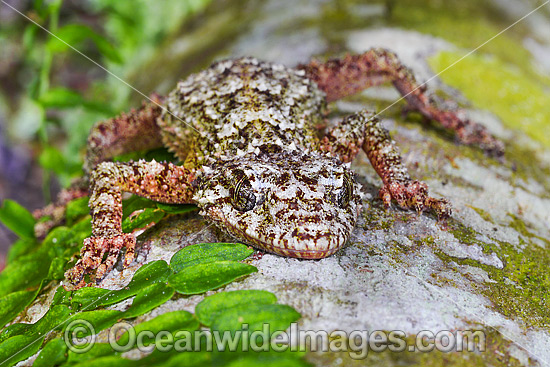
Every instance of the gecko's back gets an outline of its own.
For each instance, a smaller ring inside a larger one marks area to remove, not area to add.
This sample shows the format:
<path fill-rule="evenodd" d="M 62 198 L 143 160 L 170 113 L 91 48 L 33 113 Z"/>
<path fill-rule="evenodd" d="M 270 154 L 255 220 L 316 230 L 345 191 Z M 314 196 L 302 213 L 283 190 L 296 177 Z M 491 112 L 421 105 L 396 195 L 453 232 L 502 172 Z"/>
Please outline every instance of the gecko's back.
<path fill-rule="evenodd" d="M 289 69 L 281 65 L 260 62 L 252 57 L 218 62 L 206 70 L 191 76 L 178 84 L 177 88 L 168 96 L 167 109 L 182 121 L 175 118 L 169 114 L 164 114 L 161 123 L 164 142 L 182 160 L 187 156 L 190 137 L 196 140 L 191 150 L 200 164 L 209 163 L 221 157 L 226 157 L 258 151 L 258 147 L 266 144 L 277 145 L 287 150 L 309 151 L 317 147 L 315 128 L 321 121 L 325 105 L 324 94 L 300 71 Z"/>

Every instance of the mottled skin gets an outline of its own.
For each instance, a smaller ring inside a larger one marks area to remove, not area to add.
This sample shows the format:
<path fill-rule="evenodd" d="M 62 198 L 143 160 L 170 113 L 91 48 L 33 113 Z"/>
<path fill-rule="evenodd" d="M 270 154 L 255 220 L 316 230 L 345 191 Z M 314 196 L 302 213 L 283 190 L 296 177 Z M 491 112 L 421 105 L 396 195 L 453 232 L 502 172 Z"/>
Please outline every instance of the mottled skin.
<path fill-rule="evenodd" d="M 479 144 L 486 150 L 500 156 L 503 146 L 480 125 L 459 118 L 456 112 L 439 110 L 417 85 L 410 71 L 401 65 L 393 53 L 375 48 L 363 54 L 321 64 L 315 62 L 293 69 L 248 58 L 221 61 L 181 82 L 166 98 L 156 97 L 164 110 L 154 104 L 145 104 L 141 109 L 95 125 L 90 136 L 86 167 L 90 171 L 90 204 L 93 220 L 93 234 L 83 243 L 82 257 L 66 275 L 73 284 L 84 285 L 83 274 L 96 272 L 91 278 L 99 280 L 112 268 L 122 248 L 126 248 L 125 267 L 133 260 L 135 244 L 134 235 L 121 233 L 122 192 L 128 192 L 166 203 L 196 203 L 204 216 L 240 241 L 279 255 L 311 259 L 323 258 L 332 254 L 346 244 L 361 209 L 361 189 L 348 165 L 360 150 L 364 150 L 383 182 L 380 195 L 387 207 L 394 199 L 400 207 L 420 211 L 431 209 L 441 217 L 450 215 L 450 206 L 445 200 L 428 197 L 426 184 L 410 179 L 394 143 L 372 114 L 362 111 L 348 117 L 322 136 L 317 127 L 325 124 L 326 102 L 354 93 L 369 86 L 391 81 L 406 98 L 411 107 L 455 130 L 462 142 Z M 147 161 L 116 163 L 106 161 L 114 155 L 133 149 L 149 149 L 163 145 L 168 147 L 184 165 Z"/>

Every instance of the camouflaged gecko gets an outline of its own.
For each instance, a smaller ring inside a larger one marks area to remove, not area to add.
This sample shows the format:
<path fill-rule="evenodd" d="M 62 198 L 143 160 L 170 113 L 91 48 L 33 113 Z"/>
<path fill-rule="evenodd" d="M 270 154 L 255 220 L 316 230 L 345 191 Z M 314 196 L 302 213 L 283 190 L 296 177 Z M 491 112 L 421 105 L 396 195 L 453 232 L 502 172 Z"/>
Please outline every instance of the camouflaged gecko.
<path fill-rule="evenodd" d="M 355 180 L 349 165 L 362 147 L 382 180 L 380 196 L 387 207 L 393 199 L 402 209 L 432 210 L 440 217 L 450 216 L 451 210 L 447 200 L 428 197 L 426 184 L 410 178 L 394 143 L 373 114 L 362 111 L 348 117 L 321 137 L 317 127 L 324 124 L 326 117 L 326 103 L 350 95 L 370 86 L 391 82 L 407 100 L 409 107 L 453 130 L 461 142 L 476 145 L 497 156 L 503 155 L 502 143 L 491 136 L 481 125 L 459 117 L 455 111 L 440 110 L 417 84 L 409 69 L 401 65 L 394 53 L 381 49 L 373 49 L 361 55 L 350 56 L 322 64 L 315 62 L 294 69 L 249 58 L 221 61 L 181 82 L 166 98 L 144 105 L 141 109 L 98 124 L 91 131 L 85 168 L 90 172 L 90 204 L 93 221 L 93 235 L 84 241 L 80 260 L 65 275 L 74 284 L 85 285 L 83 275 L 89 273 L 99 281 L 114 265 L 121 249 L 126 248 L 124 267 L 134 259 L 135 236 L 121 232 L 122 192 L 128 192 L 164 203 L 196 203 L 201 210 L 201 214 L 240 241 L 279 255 L 309 259 L 318 259 L 331 255 L 346 243 L 361 211 L 361 187 Z M 150 149 L 167 146 L 183 164 L 138 161 L 125 163 L 107 162 L 111 157 L 128 151 Z"/>

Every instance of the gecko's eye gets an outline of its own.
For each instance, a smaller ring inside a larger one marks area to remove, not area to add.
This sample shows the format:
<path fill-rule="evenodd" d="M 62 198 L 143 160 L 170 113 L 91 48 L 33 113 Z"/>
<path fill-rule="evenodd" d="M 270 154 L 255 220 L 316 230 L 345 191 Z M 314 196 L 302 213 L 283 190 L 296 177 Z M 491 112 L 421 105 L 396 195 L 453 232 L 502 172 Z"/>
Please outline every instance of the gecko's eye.
<path fill-rule="evenodd" d="M 251 183 L 242 170 L 236 170 L 233 177 L 235 185 L 231 187 L 230 191 L 231 197 L 231 201 L 234 208 L 242 212 L 250 211 L 255 207 L 256 203 L 256 197 L 253 191 Z"/>
<path fill-rule="evenodd" d="M 343 182 L 343 186 L 341 190 L 337 193 L 336 199 L 338 204 L 341 208 L 345 208 L 348 206 L 351 199 L 353 195 L 353 180 L 348 174 L 344 174 Z"/>

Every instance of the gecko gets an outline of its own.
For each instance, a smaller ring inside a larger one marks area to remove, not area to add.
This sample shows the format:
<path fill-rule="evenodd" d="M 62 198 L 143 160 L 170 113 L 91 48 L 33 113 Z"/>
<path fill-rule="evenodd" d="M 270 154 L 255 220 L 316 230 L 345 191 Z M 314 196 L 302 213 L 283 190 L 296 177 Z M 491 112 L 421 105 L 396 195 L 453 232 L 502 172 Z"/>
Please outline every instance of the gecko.
<path fill-rule="evenodd" d="M 74 266 L 66 272 L 66 277 L 73 285 L 84 286 L 86 273 L 97 283 L 111 270 L 125 248 L 122 266 L 127 267 L 133 261 L 136 243 L 135 234 L 122 232 L 122 193 L 127 192 L 160 202 L 176 204 L 193 203 L 200 207 L 200 214 L 239 241 L 278 255 L 306 259 L 319 259 L 331 255 L 344 246 L 355 226 L 362 207 L 361 187 L 349 166 L 360 150 L 364 151 L 381 180 L 380 197 L 387 208 L 394 201 L 400 208 L 434 212 L 440 219 L 451 215 L 451 205 L 446 199 L 430 197 L 426 183 L 410 178 L 396 145 L 373 112 L 362 110 L 346 117 L 330 128 L 320 129 L 327 121 L 327 103 L 355 94 L 369 87 L 391 82 L 413 110 L 453 131 L 461 143 L 477 146 L 493 156 L 501 157 L 504 151 L 502 142 L 491 135 L 483 125 L 462 117 L 458 111 L 441 108 L 393 53 L 385 49 L 372 49 L 363 53 L 323 62 L 314 61 L 292 68 L 247 57 L 220 61 L 178 83 L 175 89 L 164 97 L 156 96 L 152 102 L 144 102 L 141 108 L 95 124 L 89 136 L 84 170 L 88 173 L 93 235 L 84 240 L 80 257 Z M 176 156 L 179 163 L 149 161 L 111 162 L 112 157 L 134 150 L 147 150 L 164 146 Z"/>

